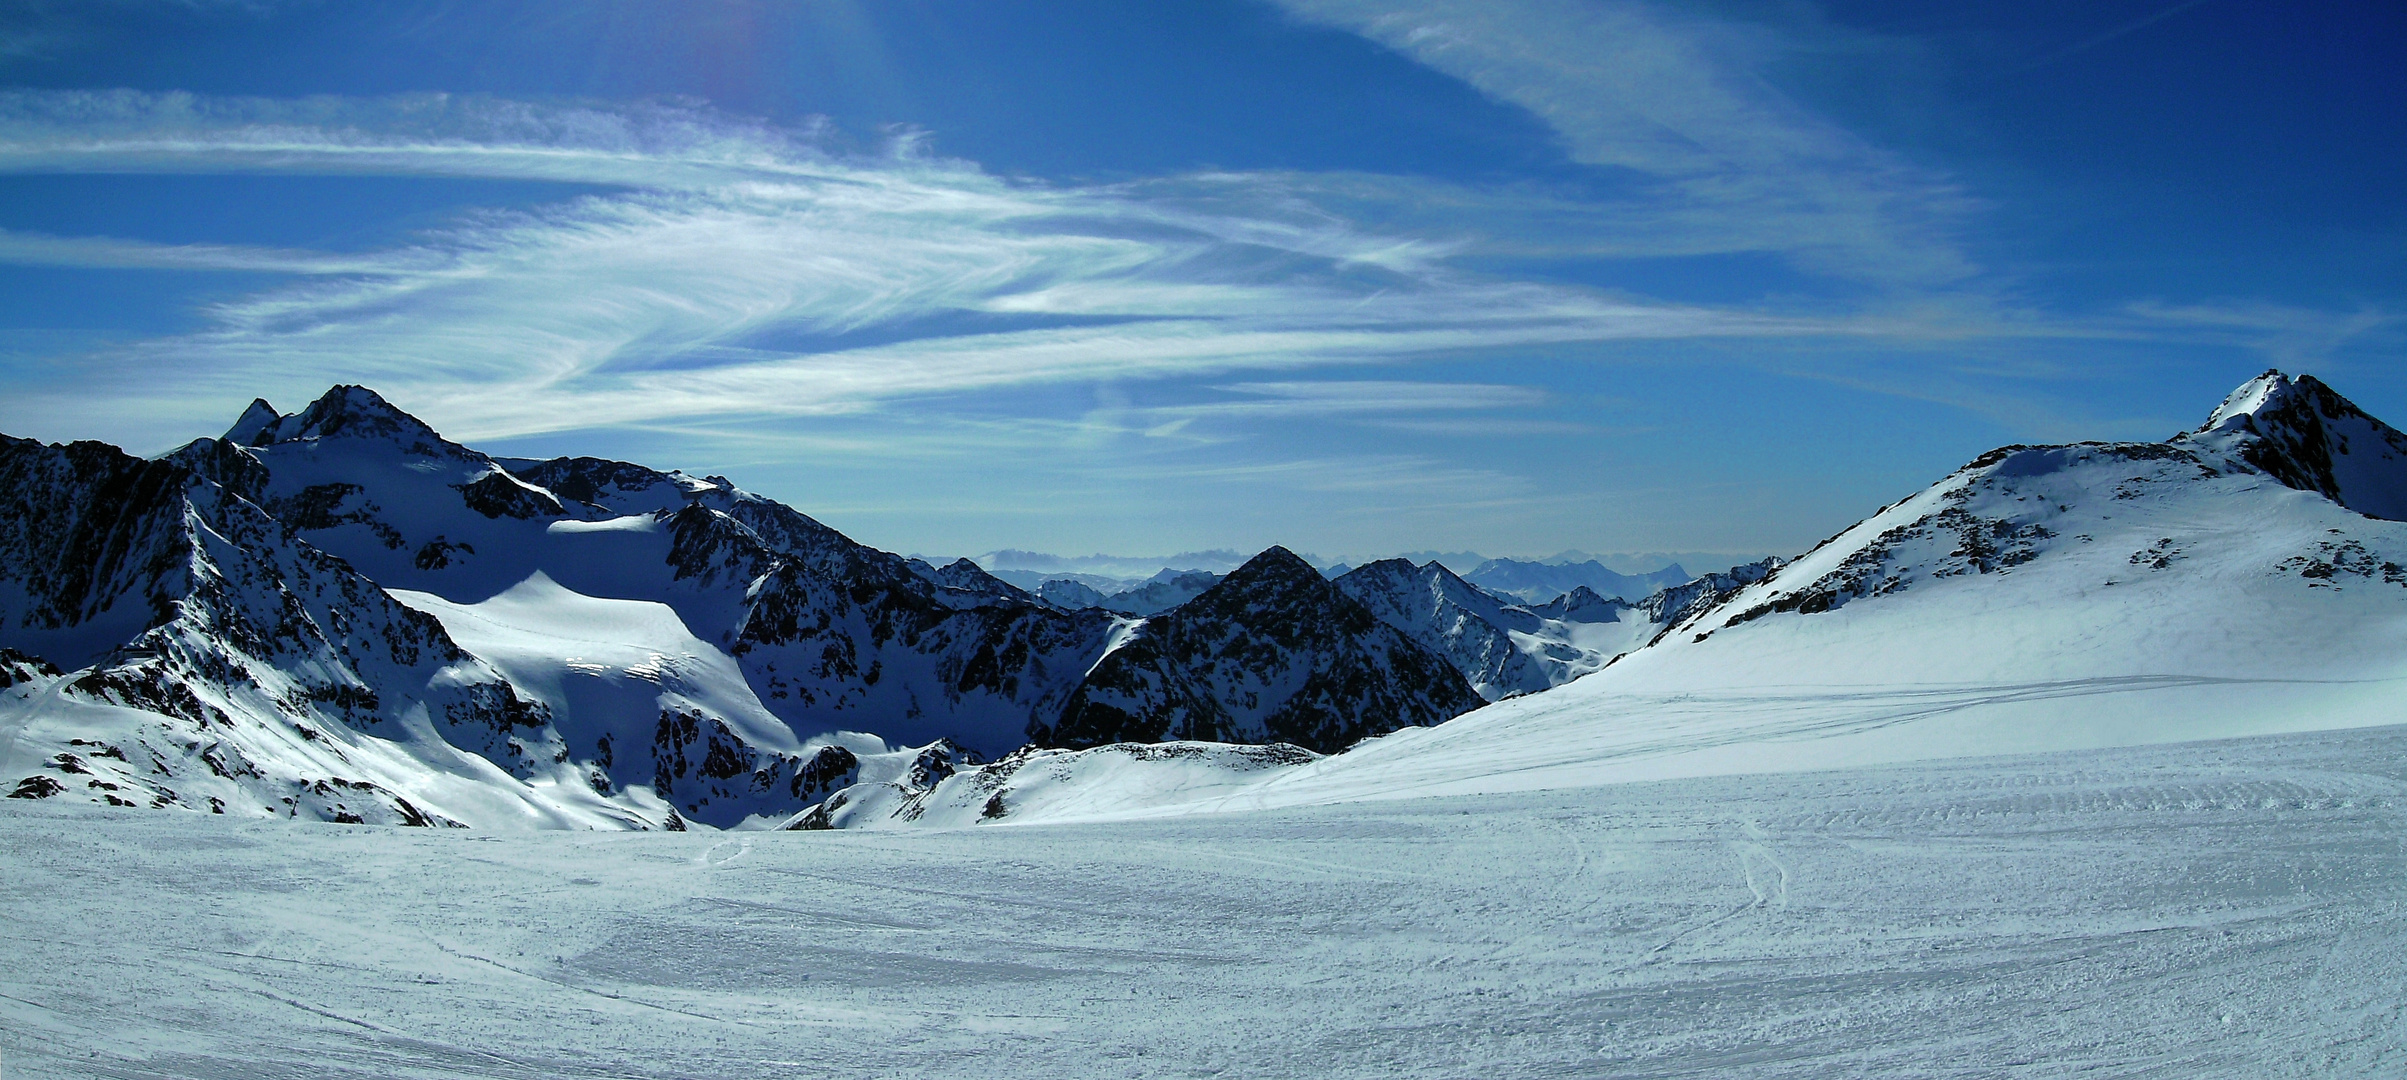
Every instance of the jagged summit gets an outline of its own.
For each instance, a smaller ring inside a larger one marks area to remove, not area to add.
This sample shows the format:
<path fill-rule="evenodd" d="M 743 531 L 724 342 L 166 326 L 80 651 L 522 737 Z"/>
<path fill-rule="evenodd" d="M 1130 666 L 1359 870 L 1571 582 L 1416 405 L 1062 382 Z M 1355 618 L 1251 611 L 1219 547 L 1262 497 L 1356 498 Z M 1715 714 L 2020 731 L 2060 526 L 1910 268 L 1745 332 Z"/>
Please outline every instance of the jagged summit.
<path fill-rule="evenodd" d="M 2197 430 L 2176 437 L 2175 442 L 2201 444 L 2231 453 L 2292 488 L 2316 492 L 2364 515 L 2393 520 L 2407 520 L 2407 436 L 2372 416 L 2310 374 L 2293 379 L 2271 369 L 2237 388 Z"/>
<path fill-rule="evenodd" d="M 1526 652 L 1511 635 L 1520 631 L 1535 645 L 1544 632 L 1543 618 L 1522 605 L 1510 605 L 1470 584 L 1435 559 L 1419 565 L 1401 557 L 1366 563 L 1337 578 L 1332 585 L 1429 650 L 1448 657 L 1484 699 L 1493 700 L 1513 694 L 1539 691 L 1576 676 L 1551 660 L 1543 645 Z"/>
<path fill-rule="evenodd" d="M 272 436 L 270 431 L 282 418 L 275 408 L 263 398 L 255 398 L 232 426 L 222 436 L 223 441 L 243 446 L 254 445 L 263 433 Z"/>
<path fill-rule="evenodd" d="M 1477 706 L 1483 700 L 1450 661 L 1387 624 L 1290 550 L 1274 546 L 1253 557 L 1200 595 L 1161 615 L 1138 622 L 1086 673 L 1055 725 L 1028 733 L 1041 746 L 1091 747 L 1126 741 L 1157 742 L 1165 739 L 1291 743 L 1324 753 L 1339 750 L 1363 738 L 1404 727 L 1434 725 Z"/>
<path fill-rule="evenodd" d="M 462 448 L 441 437 L 433 428 L 364 386 L 336 385 L 300 412 L 268 423 L 261 414 L 274 411 L 263 399 L 256 399 L 226 435 L 228 441 L 248 446 L 263 446 L 300 440 L 338 438 L 382 438 L 401 444 L 411 453 L 433 456 L 462 452 Z"/>

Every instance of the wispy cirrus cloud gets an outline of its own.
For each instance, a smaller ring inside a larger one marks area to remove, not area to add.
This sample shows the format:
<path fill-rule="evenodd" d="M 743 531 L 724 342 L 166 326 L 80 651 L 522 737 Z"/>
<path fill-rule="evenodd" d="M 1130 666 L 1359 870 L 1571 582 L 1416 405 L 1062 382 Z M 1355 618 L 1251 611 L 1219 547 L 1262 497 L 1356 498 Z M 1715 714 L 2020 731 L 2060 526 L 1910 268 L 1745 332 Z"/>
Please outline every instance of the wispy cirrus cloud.
<path fill-rule="evenodd" d="M 2403 340 L 2402 328 L 2407 328 L 2407 313 L 2374 304 L 2362 304 L 2351 310 L 2335 311 L 2258 301 L 2174 304 L 2150 301 L 2129 305 L 2127 312 L 2152 333 L 2183 333 L 2200 340 L 2255 349 L 2278 366 L 2294 370 L 2303 366 L 2329 364 L 2345 347 L 2377 339 L 2394 348 Z"/>
<path fill-rule="evenodd" d="M 1759 71 L 1779 50 L 1762 28 L 1687 14 L 1632 0 L 1279 0 L 1296 17 L 1357 33 L 1534 114 L 1556 130 L 1574 161 L 1626 170 L 1639 180 L 1615 208 L 1654 223 L 1642 232 L 1685 237 L 1691 245 L 1782 254 L 1819 272 L 1889 287 L 1930 287 L 1962 281 L 1978 271 L 1957 237 L 1978 204 L 1948 176 L 1874 145 L 1778 91 Z"/>
<path fill-rule="evenodd" d="M 231 100 L 121 92 L 0 95 L 0 169 L 372 173 L 569 180 L 595 186 L 592 193 L 531 211 L 480 213 L 386 250 L 341 255 L 220 245 L 154 245 L 88 238 L 0 236 L 0 258 L 61 264 L 259 270 L 302 278 L 210 307 L 207 327 L 97 359 L 146 372 L 154 415 L 254 393 L 307 394 L 335 379 L 370 382 L 465 438 L 486 438 L 709 415 L 818 415 L 862 410 L 901 397 L 1070 380 L 1153 378 L 1380 362 L 1475 349 L 1631 340 L 1862 332 L 1862 326 L 1623 298 L 1594 290 L 1481 277 L 1449 264 L 1461 241 L 1365 228 L 1316 203 L 1285 178 L 1220 175 L 1122 185 L 1065 186 L 1009 181 L 902 146 L 871 157 L 828 152 L 810 128 L 789 130 L 682 105 L 556 106 L 434 95 L 387 99 Z M 77 408 L 71 393 L 48 407 Z"/>
<path fill-rule="evenodd" d="M 1502 413 L 1533 408 L 1546 403 L 1547 393 L 1534 387 L 1477 383 L 1447 383 L 1360 379 L 1333 379 L 1313 381 L 1244 382 L 1211 387 L 1226 397 L 1180 404 L 1099 409 L 1088 414 L 1084 422 L 1161 437 L 1186 434 L 1198 423 L 1318 418 L 1378 422 L 1401 416 L 1436 413 Z M 1501 419 L 1489 414 L 1472 423 L 1494 425 Z"/>
<path fill-rule="evenodd" d="M 379 275 L 419 273 L 434 269 L 425 257 L 353 256 L 305 250 L 217 244 L 167 244 L 103 237 L 68 237 L 0 230 L 0 263 L 97 269 L 205 270 L 256 273 L 312 275 Z"/>

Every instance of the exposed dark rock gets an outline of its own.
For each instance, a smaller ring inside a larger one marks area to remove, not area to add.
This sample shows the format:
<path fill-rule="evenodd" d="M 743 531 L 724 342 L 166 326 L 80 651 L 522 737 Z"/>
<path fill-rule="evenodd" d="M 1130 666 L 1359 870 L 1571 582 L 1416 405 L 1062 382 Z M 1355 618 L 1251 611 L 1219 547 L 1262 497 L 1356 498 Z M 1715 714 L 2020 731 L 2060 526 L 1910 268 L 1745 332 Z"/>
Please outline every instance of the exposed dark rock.
<path fill-rule="evenodd" d="M 489 518 L 527 519 L 565 516 L 565 511 L 552 494 L 528 486 L 497 468 L 476 480 L 460 486 L 463 501 L 471 509 Z"/>
<path fill-rule="evenodd" d="M 1399 727 L 1436 724 L 1484 703 L 1448 661 L 1415 643 L 1324 579 L 1316 569 L 1282 547 L 1261 553 L 1188 604 L 1145 622 L 1086 675 L 1055 724 L 1031 727 L 1030 739 L 1038 745 L 1082 748 L 1129 741 L 1152 742 L 1174 739 L 1259 743 L 1282 741 L 1327 753 Z"/>
<path fill-rule="evenodd" d="M 43 658 L 20 652 L 12 648 L 0 647 L 0 690 L 39 679 L 59 677 L 63 674 L 60 669 Z"/>
<path fill-rule="evenodd" d="M 67 789 L 54 778 L 44 775 L 32 775 L 20 780 L 8 797 L 18 799 L 40 799 L 52 797 L 62 793 Z"/>

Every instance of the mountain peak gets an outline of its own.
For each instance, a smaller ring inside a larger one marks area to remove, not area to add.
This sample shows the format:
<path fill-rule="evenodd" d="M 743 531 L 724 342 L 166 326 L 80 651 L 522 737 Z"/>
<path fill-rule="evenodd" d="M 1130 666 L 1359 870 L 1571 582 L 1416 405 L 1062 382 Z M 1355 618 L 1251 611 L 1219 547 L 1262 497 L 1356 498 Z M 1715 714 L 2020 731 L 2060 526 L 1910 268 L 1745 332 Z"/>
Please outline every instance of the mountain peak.
<path fill-rule="evenodd" d="M 1310 563 L 1283 546 L 1273 545 L 1249 559 L 1227 576 L 1227 580 L 1262 578 L 1290 578 L 1306 575 L 1318 580 L 1320 574 Z"/>
<path fill-rule="evenodd" d="M 360 385 L 336 385 L 298 414 L 282 418 L 271 427 L 265 426 L 246 443 L 262 444 L 308 438 L 351 437 L 385 438 L 408 446 L 414 452 L 433 454 L 450 444 L 424 422 L 390 403 L 375 391 Z M 240 430 L 266 402 L 257 400 L 234 430 Z"/>
<path fill-rule="evenodd" d="M 1333 593 L 1327 580 L 1308 562 L 1284 547 L 1275 545 L 1259 553 L 1180 606 L 1197 605 L 1197 610 L 1230 611 L 1281 608 L 1300 603 L 1324 603 Z"/>
<path fill-rule="evenodd" d="M 255 398 L 232 426 L 224 434 L 223 441 L 240 446 L 254 445 L 255 440 L 275 426 L 283 418 L 264 398 Z"/>
<path fill-rule="evenodd" d="M 2261 412 L 2287 401 L 2294 391 L 2294 385 L 2285 374 L 2277 369 L 2269 370 L 2245 382 L 2231 392 L 2197 431 L 2202 433 L 2225 429 L 2244 422 L 2243 417 L 2252 419 Z"/>
<path fill-rule="evenodd" d="M 2393 520 L 2407 520 L 2407 436 L 2374 417 L 2311 375 L 2292 377 L 2270 369 L 2234 390 L 2199 429 L 2182 437 L 2226 450 L 2289 487 L 2319 493 L 2361 514 Z"/>

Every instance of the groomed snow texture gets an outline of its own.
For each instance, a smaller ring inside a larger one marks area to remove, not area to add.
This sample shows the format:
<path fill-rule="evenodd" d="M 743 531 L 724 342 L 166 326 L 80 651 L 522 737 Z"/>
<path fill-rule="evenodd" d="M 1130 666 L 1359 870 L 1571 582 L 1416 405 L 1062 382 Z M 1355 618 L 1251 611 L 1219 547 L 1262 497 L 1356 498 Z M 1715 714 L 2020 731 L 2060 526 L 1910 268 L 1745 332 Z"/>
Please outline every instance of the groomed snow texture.
<path fill-rule="evenodd" d="M 348 1078 L 1253 1077 L 1711 1076 L 2382 1077 L 2407 1071 L 2407 734 L 2398 727 L 2086 753 L 1372 803 L 1097 825 L 858 833 L 475 833 L 265 822 L 63 804 L 0 801 L 0 1054 L 12 1080 Z"/>

